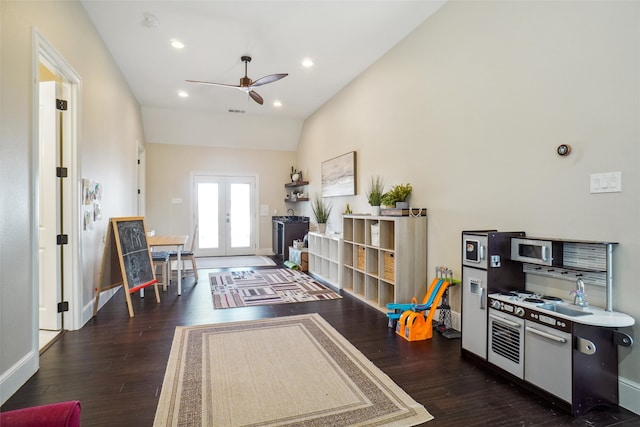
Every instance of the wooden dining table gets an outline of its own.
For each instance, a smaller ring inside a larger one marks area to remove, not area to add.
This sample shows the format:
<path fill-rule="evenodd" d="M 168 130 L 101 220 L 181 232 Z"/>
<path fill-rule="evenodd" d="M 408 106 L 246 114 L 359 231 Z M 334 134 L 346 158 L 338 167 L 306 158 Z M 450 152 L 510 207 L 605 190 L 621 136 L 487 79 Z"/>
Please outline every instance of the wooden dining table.
<path fill-rule="evenodd" d="M 175 247 L 177 252 L 177 269 L 178 291 L 178 295 L 181 296 L 182 286 L 182 272 L 181 253 L 184 249 L 184 247 L 188 240 L 189 236 L 187 235 L 155 235 L 147 237 L 147 242 L 150 247 Z"/>

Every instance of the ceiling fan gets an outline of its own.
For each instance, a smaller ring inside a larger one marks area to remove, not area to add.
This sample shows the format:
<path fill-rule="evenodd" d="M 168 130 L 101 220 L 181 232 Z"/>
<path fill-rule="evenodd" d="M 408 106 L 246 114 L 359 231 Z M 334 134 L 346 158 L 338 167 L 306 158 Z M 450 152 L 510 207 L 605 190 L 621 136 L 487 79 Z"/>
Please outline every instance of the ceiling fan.
<path fill-rule="evenodd" d="M 185 80 L 188 82 L 215 86 L 237 88 L 245 92 L 256 102 L 261 105 L 264 103 L 263 98 L 258 93 L 254 91 L 254 88 L 260 86 L 277 81 L 287 76 L 289 74 L 287 73 L 274 74 L 265 76 L 253 82 L 247 75 L 247 64 L 253 59 L 249 56 L 242 56 L 241 59 L 245 64 L 245 76 L 240 79 L 240 85 L 234 85 L 192 80 Z"/>

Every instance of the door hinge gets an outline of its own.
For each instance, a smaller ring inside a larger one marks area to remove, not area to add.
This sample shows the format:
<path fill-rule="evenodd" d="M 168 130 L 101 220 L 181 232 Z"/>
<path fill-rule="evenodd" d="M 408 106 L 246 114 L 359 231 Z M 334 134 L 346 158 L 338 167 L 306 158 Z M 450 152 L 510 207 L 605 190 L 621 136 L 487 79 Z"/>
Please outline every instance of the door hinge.
<path fill-rule="evenodd" d="M 56 239 L 57 243 L 57 245 L 64 245 L 68 244 L 68 235 L 64 234 L 59 234 L 61 235 L 57 235 Z"/>
<path fill-rule="evenodd" d="M 64 301 L 57 304 L 57 312 L 60 313 L 69 311 L 69 305 L 68 301 Z"/>
<path fill-rule="evenodd" d="M 64 167 L 56 167 L 56 177 L 61 178 L 66 178 L 68 175 L 68 168 Z"/>
<path fill-rule="evenodd" d="M 65 100 L 60 99 L 56 99 L 56 108 L 57 110 L 66 111 L 68 108 L 68 102 Z"/>

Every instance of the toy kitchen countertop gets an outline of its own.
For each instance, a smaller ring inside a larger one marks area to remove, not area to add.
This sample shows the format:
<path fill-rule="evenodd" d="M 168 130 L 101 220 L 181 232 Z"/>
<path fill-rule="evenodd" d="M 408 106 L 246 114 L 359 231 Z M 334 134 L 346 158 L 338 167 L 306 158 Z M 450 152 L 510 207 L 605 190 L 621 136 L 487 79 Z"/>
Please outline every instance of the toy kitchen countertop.
<path fill-rule="evenodd" d="M 535 315 L 550 315 L 577 323 L 593 326 L 606 327 L 627 327 L 635 324 L 635 319 L 627 314 L 611 311 L 595 306 L 590 306 L 585 308 L 577 307 L 569 301 L 554 297 L 550 297 L 525 291 L 509 291 L 489 294 L 489 305 L 498 304 L 513 314 L 521 317 Z"/>

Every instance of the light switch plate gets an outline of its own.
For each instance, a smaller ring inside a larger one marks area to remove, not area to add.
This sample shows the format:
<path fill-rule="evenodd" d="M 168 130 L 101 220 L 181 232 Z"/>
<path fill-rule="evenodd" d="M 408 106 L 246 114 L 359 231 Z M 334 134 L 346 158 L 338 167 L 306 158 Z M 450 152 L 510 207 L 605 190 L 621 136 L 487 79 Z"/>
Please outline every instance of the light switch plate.
<path fill-rule="evenodd" d="M 613 172 L 590 174 L 590 193 L 603 193 L 620 192 L 622 191 L 621 178 L 621 172 Z"/>

